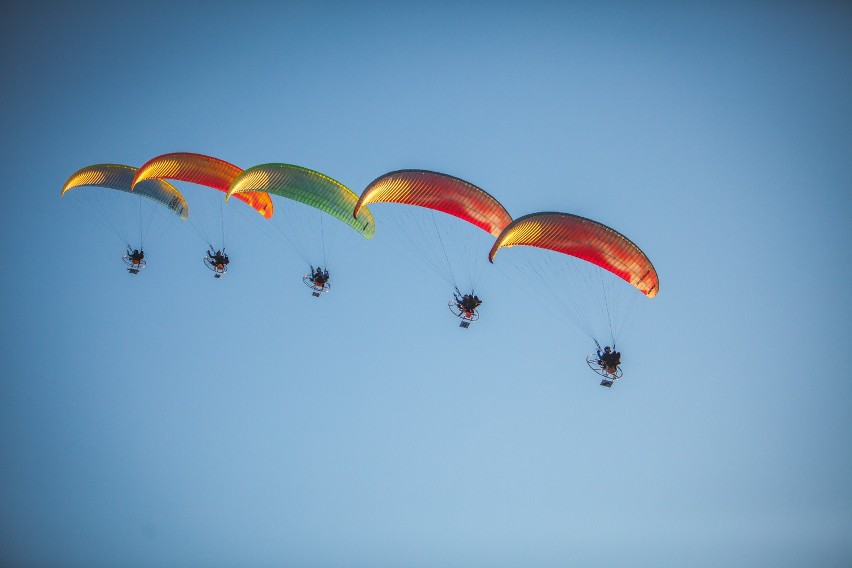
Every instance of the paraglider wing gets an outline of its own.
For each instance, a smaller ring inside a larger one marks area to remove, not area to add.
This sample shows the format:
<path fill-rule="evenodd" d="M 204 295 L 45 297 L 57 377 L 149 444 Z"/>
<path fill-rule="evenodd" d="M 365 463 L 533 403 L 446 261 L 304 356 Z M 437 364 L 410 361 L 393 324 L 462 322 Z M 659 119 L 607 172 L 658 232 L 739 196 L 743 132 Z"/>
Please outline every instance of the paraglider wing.
<path fill-rule="evenodd" d="M 537 213 L 518 218 L 505 228 L 494 243 L 489 255 L 491 263 L 500 248 L 523 245 L 547 249 L 582 259 L 614 274 L 634 286 L 649 298 L 656 296 L 659 290 L 659 282 L 657 273 L 647 256 L 625 236 L 604 225 L 586 218 L 564 213 Z"/>
<path fill-rule="evenodd" d="M 273 163 L 256 166 L 244 171 L 233 180 L 227 193 L 227 198 L 234 196 L 238 198 L 251 192 L 261 192 L 274 194 L 300 202 L 325 212 L 345 223 L 368 239 L 372 238 L 375 232 L 375 226 L 371 213 L 364 207 L 355 215 L 355 206 L 359 197 L 344 185 L 325 175 L 310 169 L 288 164 Z"/>
<path fill-rule="evenodd" d="M 169 179 L 190 182 L 206 186 L 227 193 L 231 183 L 243 170 L 225 161 L 205 155 L 189 153 L 172 153 L 155 157 L 140 167 L 133 181 L 134 191 L 136 185 L 147 179 Z M 268 219 L 273 215 L 273 206 L 269 195 L 265 193 L 244 193 L 236 197 L 244 202 Z"/>
<path fill-rule="evenodd" d="M 186 201 L 177 189 L 169 183 L 160 179 L 151 179 L 140 182 L 132 192 L 134 177 L 137 172 L 137 168 L 119 164 L 97 164 L 82 168 L 70 176 L 61 190 L 61 196 L 71 189 L 86 186 L 93 186 L 107 188 L 130 193 L 134 193 L 158 203 L 180 216 L 182 220 L 186 220 L 189 214 L 189 210 Z"/>
<path fill-rule="evenodd" d="M 371 182 L 361 195 L 355 207 L 355 216 L 362 207 L 371 203 L 385 202 L 420 206 L 449 214 L 475 225 L 496 237 L 512 219 L 506 210 L 495 198 L 476 186 L 458 178 L 440 173 L 422 170 L 399 170 L 384 175 Z"/>

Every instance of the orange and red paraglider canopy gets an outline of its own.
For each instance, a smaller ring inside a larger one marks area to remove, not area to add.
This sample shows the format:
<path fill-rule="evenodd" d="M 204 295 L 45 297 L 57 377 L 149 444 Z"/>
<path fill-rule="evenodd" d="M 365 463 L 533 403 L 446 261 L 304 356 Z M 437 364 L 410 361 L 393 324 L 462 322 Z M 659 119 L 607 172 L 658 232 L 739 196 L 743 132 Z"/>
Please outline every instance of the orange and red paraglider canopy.
<path fill-rule="evenodd" d="M 219 159 L 205 155 L 190 153 L 171 153 L 155 157 L 144 164 L 140 167 L 133 181 L 134 185 L 144 180 L 156 178 L 184 181 L 206 186 L 227 193 L 232 182 L 243 172 L 241 168 Z M 273 211 L 273 205 L 271 199 L 267 193 L 257 192 L 247 192 L 233 196 L 256 210 L 267 219 L 271 218 Z"/>

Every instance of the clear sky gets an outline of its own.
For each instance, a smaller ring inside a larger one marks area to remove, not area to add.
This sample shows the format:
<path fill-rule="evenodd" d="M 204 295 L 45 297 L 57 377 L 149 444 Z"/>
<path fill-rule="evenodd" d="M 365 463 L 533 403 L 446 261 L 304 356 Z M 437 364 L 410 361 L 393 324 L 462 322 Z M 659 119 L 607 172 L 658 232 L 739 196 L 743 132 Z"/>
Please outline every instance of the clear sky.
<path fill-rule="evenodd" d="M 0 210 L 0 564 L 7 566 L 655 566 L 849 566 L 852 562 L 852 374 L 845 359 L 850 339 L 852 124 L 852 10 L 842 2 L 670 3 L 398 3 L 150 3 L 2 4 L 0 140 L 6 202 Z M 660 273 L 661 293 L 647 304 L 625 343 L 625 378 L 612 389 L 602 389 L 583 361 L 591 346 L 495 270 L 489 275 L 480 323 L 461 331 L 446 310 L 447 286 L 424 266 L 405 261 L 377 242 L 357 243 L 336 266 L 333 292 L 317 302 L 300 282 L 302 265 L 289 249 L 250 228 L 229 244 L 233 270 L 219 282 L 200 263 L 204 244 L 177 223 L 146 247 L 151 265 L 136 278 L 122 270 L 120 242 L 58 195 L 65 178 L 82 166 L 106 161 L 139 166 L 153 156 L 177 150 L 210 154 L 243 167 L 269 162 L 294 163 L 326 173 L 359 192 L 376 176 L 401 168 L 427 168 L 467 179 L 498 197 L 512 215 L 559 210 L 594 218 L 623 232 L 646 251 Z"/>

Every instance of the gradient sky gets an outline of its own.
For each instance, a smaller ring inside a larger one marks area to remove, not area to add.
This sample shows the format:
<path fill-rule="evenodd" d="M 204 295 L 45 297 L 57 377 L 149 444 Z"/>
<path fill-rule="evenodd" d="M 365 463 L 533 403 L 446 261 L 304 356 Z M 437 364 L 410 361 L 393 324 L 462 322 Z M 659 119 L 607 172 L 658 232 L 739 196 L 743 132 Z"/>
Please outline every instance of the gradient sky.
<path fill-rule="evenodd" d="M 844 360 L 850 338 L 852 126 L 852 11 L 845 3 L 682 3 L 522 4 L 149 3 L 6 4 L 2 6 L 0 140 L 7 201 L 0 211 L 0 376 L 0 564 L 7 566 L 655 566 L 849 566 L 852 562 L 851 374 Z M 603 390 L 583 362 L 589 343 L 526 299 L 529 294 L 493 272 L 480 324 L 461 331 L 446 310 L 448 289 L 424 267 L 402 261 L 378 243 L 359 243 L 336 267 L 334 292 L 316 302 L 299 281 L 301 266 L 289 250 L 247 230 L 230 245 L 232 272 L 216 282 L 199 262 L 204 245 L 178 226 L 147 247 L 151 266 L 137 278 L 123 272 L 118 241 L 58 196 L 66 177 L 84 165 L 107 162 L 137 165 L 174 150 L 210 154 L 244 167 L 269 162 L 295 163 L 331 175 L 357 192 L 390 169 L 425 168 L 460 176 L 497 196 L 513 216 L 554 209 L 591 217 L 618 229 L 645 249 L 660 273 L 661 289 L 624 343 L 625 379 Z"/>

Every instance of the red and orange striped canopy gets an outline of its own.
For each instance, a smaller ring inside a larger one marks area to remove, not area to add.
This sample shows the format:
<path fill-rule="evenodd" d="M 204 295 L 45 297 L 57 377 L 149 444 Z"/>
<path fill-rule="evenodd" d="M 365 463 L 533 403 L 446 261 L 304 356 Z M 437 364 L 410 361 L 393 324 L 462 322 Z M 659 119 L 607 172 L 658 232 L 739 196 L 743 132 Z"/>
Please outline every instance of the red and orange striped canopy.
<path fill-rule="evenodd" d="M 496 237 L 512 219 L 504 207 L 492 196 L 477 186 L 458 178 L 441 173 L 423 170 L 400 170 L 385 174 L 370 183 L 361 195 L 353 211 L 357 215 L 360 208 L 371 203 L 385 202 L 420 206 L 449 214 L 475 225 Z"/>

